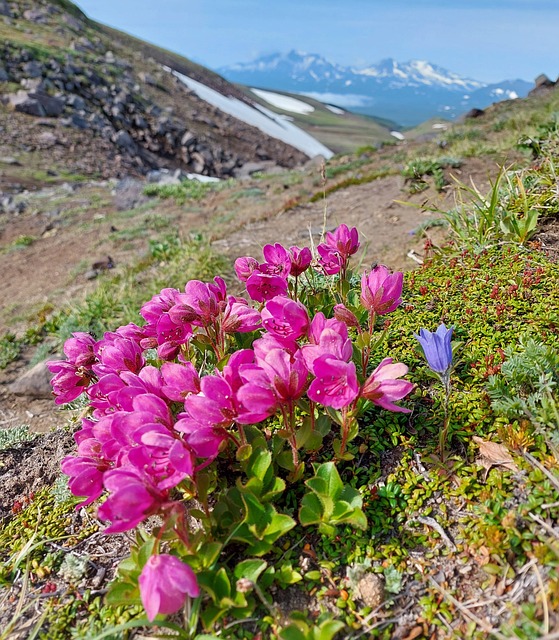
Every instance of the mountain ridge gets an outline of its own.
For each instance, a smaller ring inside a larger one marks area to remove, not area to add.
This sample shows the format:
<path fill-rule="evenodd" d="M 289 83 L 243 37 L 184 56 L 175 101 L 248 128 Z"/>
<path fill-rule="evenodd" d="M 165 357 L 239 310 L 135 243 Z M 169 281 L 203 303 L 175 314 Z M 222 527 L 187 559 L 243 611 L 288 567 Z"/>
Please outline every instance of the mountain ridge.
<path fill-rule="evenodd" d="M 309 95 L 318 100 L 323 93 L 325 102 L 334 102 L 357 113 L 395 119 L 404 126 L 412 126 L 437 115 L 452 119 L 474 107 L 483 108 L 494 102 L 526 96 L 533 84 L 521 79 L 505 80 L 498 83 L 485 83 L 471 78 L 467 78 L 425 60 L 411 60 L 404 63 L 388 58 L 362 68 L 348 67 L 330 61 L 319 54 L 292 50 L 287 53 L 272 53 L 247 63 L 238 63 L 220 68 L 216 71 L 232 82 L 261 88 L 288 91 Z"/>

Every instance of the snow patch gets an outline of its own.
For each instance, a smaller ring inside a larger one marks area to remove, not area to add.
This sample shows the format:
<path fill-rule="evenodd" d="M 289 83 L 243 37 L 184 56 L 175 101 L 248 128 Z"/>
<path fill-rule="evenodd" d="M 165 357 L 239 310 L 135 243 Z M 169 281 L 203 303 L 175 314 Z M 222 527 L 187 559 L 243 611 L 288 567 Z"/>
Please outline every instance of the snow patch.
<path fill-rule="evenodd" d="M 401 132 L 397 131 L 391 131 L 390 134 L 391 135 L 398 140 L 403 141 L 401 140 L 405 140 L 405 137 Z"/>
<path fill-rule="evenodd" d="M 326 92 L 301 92 L 301 94 L 324 103 L 333 103 L 346 108 L 367 106 L 372 103 L 370 96 L 359 94 L 341 94 Z"/>
<path fill-rule="evenodd" d="M 275 113 L 259 105 L 251 106 L 235 98 L 228 97 L 209 87 L 187 76 L 168 68 L 164 67 L 180 80 L 200 98 L 217 108 L 241 121 L 257 128 L 266 134 L 296 148 L 310 157 L 321 155 L 327 159 L 333 157 L 333 152 L 313 137 Z"/>
<path fill-rule="evenodd" d="M 344 110 L 332 105 L 325 104 L 326 108 L 332 112 L 333 113 L 340 115 L 342 115 L 346 113 Z"/>
<path fill-rule="evenodd" d="M 215 177 L 192 173 L 187 173 L 186 175 L 189 180 L 194 180 L 198 181 L 202 183 L 213 183 L 222 181 L 219 178 Z"/>
<path fill-rule="evenodd" d="M 295 113 L 306 115 L 315 111 L 313 106 L 300 100 L 291 97 L 276 93 L 259 89 L 251 88 L 252 93 L 253 93 L 276 108 Z"/>

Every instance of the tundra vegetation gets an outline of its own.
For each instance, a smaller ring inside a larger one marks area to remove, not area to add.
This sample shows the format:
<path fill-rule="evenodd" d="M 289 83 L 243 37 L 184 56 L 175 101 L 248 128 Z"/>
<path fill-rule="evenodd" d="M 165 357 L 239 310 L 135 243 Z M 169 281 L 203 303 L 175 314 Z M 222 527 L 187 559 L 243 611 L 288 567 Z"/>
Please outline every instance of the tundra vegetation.
<path fill-rule="evenodd" d="M 298 197 L 307 202 L 400 172 L 409 191 L 455 189 L 456 207 L 438 210 L 438 224 L 449 230 L 444 244 L 427 241 L 422 265 L 404 275 L 380 265 L 359 268 L 360 237 L 355 227 L 325 228 L 317 247 L 265 245 L 262 256 L 240 256 L 232 266 L 199 235 L 184 239 L 165 227 L 140 263 L 104 279 L 69 311 L 53 309 L 19 337 L 8 333 L 0 340 L 0 365 L 5 366 L 31 347 L 66 355 L 49 359 L 56 402 L 68 407 L 68 424 L 49 436 L 75 442 L 61 461 L 61 474 L 54 483 L 15 501 L 0 525 L 1 638 L 91 639 L 151 636 L 206 640 L 277 637 L 286 640 L 350 638 L 557 638 L 559 602 L 559 307 L 557 245 L 557 97 L 551 93 L 537 101 L 496 106 L 486 118 L 451 127 L 438 144 L 391 148 L 378 164 L 375 150 L 327 164 L 323 180 Z M 451 177 L 463 157 L 498 157 L 514 149 L 515 164 L 497 169 L 487 192 Z M 181 186 L 149 193 L 182 207 L 236 185 L 220 187 Z M 22 425 L 0 432 L 0 452 L 15 456 L 43 439 Z M 263 195 L 239 186 L 235 203 Z M 21 239 L 8 250 L 24 250 L 33 240 Z M 293 171 L 293 185 L 305 179 Z"/>

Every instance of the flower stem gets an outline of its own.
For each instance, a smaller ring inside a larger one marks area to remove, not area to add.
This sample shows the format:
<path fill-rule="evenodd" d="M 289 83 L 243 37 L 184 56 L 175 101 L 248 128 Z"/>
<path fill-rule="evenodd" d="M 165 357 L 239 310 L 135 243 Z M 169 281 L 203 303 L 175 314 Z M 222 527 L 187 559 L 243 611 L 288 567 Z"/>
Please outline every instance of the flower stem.
<path fill-rule="evenodd" d="M 444 463 L 446 455 L 446 441 L 447 441 L 450 424 L 449 403 L 451 388 L 449 380 L 443 380 L 444 390 L 444 418 L 443 427 L 440 432 L 439 437 L 439 450 L 440 460 Z"/>

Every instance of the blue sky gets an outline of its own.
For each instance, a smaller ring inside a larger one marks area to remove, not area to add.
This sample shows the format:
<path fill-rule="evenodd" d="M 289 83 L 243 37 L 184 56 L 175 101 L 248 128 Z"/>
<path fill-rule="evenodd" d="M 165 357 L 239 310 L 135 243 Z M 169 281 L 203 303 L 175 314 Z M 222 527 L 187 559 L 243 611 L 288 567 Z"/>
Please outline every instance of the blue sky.
<path fill-rule="evenodd" d="M 553 0 L 324 0 L 80 0 L 75 3 L 92 18 L 172 50 L 213 69 L 232 63 L 252 60 L 259 55 L 296 49 L 322 55 L 331 61 L 345 65 L 362 66 L 390 57 L 403 62 L 412 59 L 425 59 L 462 75 L 488 82 L 517 78 L 532 80 L 542 72 L 555 80 L 559 74 L 559 1 Z"/>

